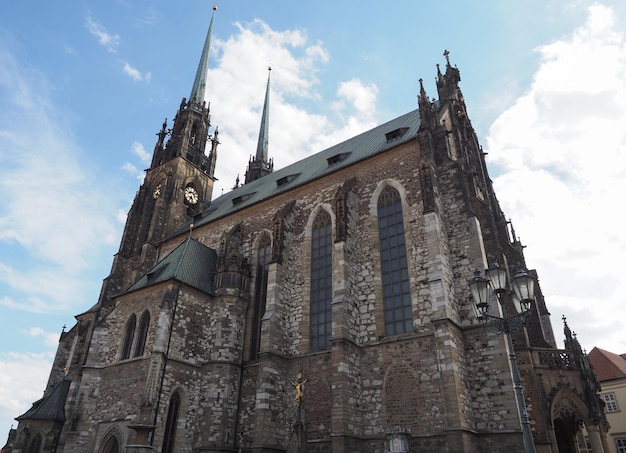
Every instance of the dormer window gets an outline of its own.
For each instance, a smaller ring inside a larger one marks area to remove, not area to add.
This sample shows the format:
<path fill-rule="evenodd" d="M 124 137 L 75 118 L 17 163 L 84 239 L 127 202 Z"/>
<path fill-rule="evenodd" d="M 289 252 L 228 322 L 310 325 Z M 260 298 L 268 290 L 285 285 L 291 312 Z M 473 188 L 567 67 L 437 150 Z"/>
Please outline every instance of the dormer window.
<path fill-rule="evenodd" d="M 389 142 L 401 137 L 407 132 L 409 128 L 407 127 L 403 127 L 394 130 L 385 134 L 387 142 Z"/>
<path fill-rule="evenodd" d="M 232 201 L 233 206 L 240 204 L 248 199 L 256 193 L 257 192 L 251 192 L 253 193 L 244 194 L 240 196 L 234 198 Z"/>
<path fill-rule="evenodd" d="M 278 187 L 281 187 L 286 185 L 292 181 L 299 176 L 299 173 L 297 174 L 288 175 L 284 177 L 277 180 L 276 183 Z"/>
<path fill-rule="evenodd" d="M 161 266 L 155 268 L 151 271 L 146 274 L 149 283 L 153 281 L 168 267 L 168 263 L 166 263 Z"/>
<path fill-rule="evenodd" d="M 346 152 L 344 153 L 340 153 L 335 155 L 328 158 L 327 157 L 327 162 L 329 166 L 333 165 L 342 161 L 346 159 L 351 153 L 350 152 Z"/>

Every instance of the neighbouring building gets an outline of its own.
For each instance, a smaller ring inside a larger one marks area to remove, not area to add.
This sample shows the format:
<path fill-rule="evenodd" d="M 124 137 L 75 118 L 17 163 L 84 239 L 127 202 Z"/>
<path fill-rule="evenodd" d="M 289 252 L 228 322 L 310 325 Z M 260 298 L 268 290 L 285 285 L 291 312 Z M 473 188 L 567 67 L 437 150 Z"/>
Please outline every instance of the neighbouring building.
<path fill-rule="evenodd" d="M 595 347 L 589 352 L 588 357 L 601 386 L 601 396 L 605 404 L 606 417 L 610 425 L 610 429 L 608 433 L 609 440 L 609 453 L 626 453 L 626 354 L 620 355 Z"/>
<path fill-rule="evenodd" d="M 523 452 L 521 429 L 505 338 L 485 332 L 471 310 L 468 282 L 492 257 L 512 272 L 518 263 L 526 267 L 522 245 L 500 208 L 459 85 L 461 72 L 448 61 L 436 72 L 437 100 L 429 98 L 420 80 L 416 109 L 291 165 L 276 170 L 268 149 L 270 80 L 269 75 L 256 156 L 248 162 L 244 183 L 214 200 L 212 192 L 218 157 L 218 131 L 212 128 L 205 84 L 213 22 L 212 18 L 190 97 L 183 99 L 172 125 L 163 123 L 148 171 L 131 207 L 119 249 L 96 304 L 76 316 L 76 324 L 62 335 L 44 396 L 22 415 L 8 450 L 16 452 L 308 452 Z M 584 425 L 595 453 L 607 451 L 606 420 L 597 383 L 585 354 L 565 323 L 566 348 L 557 348 L 546 303 L 539 289 L 529 320 L 513 339 L 537 452 L 577 452 L 577 434 Z"/>

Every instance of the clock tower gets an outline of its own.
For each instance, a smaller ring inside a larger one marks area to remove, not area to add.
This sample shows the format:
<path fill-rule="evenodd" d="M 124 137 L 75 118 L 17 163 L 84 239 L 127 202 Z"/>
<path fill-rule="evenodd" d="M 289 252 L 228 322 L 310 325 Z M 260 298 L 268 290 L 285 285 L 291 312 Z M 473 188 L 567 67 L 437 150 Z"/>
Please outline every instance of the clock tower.
<path fill-rule="evenodd" d="M 110 297 L 122 291 L 154 265 L 157 260 L 158 243 L 202 211 L 211 202 L 218 143 L 218 130 L 210 131 L 210 108 L 205 99 L 205 91 L 208 68 L 210 44 L 216 7 L 213 7 L 213 13 L 189 99 L 183 98 L 170 128 L 166 119 L 158 133 L 151 164 L 146 173 L 145 179 L 138 191 L 128 215 L 119 251 L 115 257 L 111 273 L 105 282 L 101 296 L 101 306 L 110 306 Z"/>

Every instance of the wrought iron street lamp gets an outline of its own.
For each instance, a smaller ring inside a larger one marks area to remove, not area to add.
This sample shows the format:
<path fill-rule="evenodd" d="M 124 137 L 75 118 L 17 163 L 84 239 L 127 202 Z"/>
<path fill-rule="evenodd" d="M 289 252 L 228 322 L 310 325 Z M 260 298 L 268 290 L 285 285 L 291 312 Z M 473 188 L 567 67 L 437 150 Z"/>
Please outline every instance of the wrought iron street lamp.
<path fill-rule="evenodd" d="M 517 313 L 510 317 L 506 315 L 505 299 L 508 284 L 507 271 L 496 262 L 492 260 L 485 272 L 485 277 L 480 276 L 480 271 L 476 270 L 472 279 L 468 282 L 470 289 L 477 317 L 483 326 L 488 330 L 505 335 L 506 339 L 514 388 L 523 435 L 525 453 L 535 453 L 535 448 L 526 407 L 519 371 L 511 337 L 511 333 L 522 327 L 531 311 L 534 300 L 535 278 L 526 272 L 519 265 L 516 274 L 511 281 L 512 293 L 512 299 Z M 496 296 L 501 309 L 502 317 L 489 314 L 489 297 L 492 290 Z"/>

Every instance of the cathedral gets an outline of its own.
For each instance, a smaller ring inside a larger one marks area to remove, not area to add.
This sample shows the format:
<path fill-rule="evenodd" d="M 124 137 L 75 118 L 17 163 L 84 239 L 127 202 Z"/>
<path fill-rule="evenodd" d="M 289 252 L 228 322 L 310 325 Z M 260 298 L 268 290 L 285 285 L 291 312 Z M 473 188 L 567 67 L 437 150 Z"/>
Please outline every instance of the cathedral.
<path fill-rule="evenodd" d="M 270 129 L 270 81 L 268 77 L 257 148 L 242 179 L 229 193 L 213 198 L 219 143 L 218 129 L 212 128 L 206 83 L 213 21 L 212 17 L 189 98 L 183 98 L 172 124 L 163 123 L 154 148 L 151 164 L 130 208 L 120 246 L 95 304 L 76 316 L 76 324 L 62 333 L 44 396 L 22 415 L 2 452 L 113 453 L 130 452 L 364 453 L 451 452 L 606 452 L 607 423 L 598 383 L 585 354 L 564 319 L 565 345 L 561 350 L 556 343 L 549 312 L 538 284 L 530 307 L 518 329 L 506 336 L 488 330 L 474 312 L 469 282 L 496 261 L 511 281 L 518 268 L 537 279 L 537 271 L 528 268 L 521 244 L 499 204 L 460 89 L 460 73 L 445 54 L 445 65 L 436 69 L 437 98 L 430 98 L 419 80 L 416 109 L 293 164 L 275 169 L 268 145 Z M 491 302 L 491 313 L 514 312 L 515 301 L 508 290 L 501 293 L 502 303 Z M 521 386 L 515 385 L 512 355 L 516 355 Z"/>

